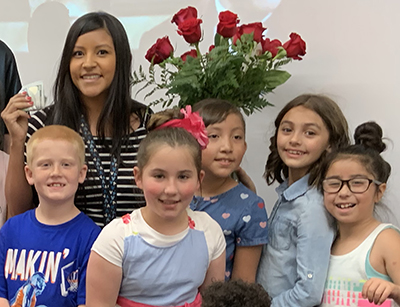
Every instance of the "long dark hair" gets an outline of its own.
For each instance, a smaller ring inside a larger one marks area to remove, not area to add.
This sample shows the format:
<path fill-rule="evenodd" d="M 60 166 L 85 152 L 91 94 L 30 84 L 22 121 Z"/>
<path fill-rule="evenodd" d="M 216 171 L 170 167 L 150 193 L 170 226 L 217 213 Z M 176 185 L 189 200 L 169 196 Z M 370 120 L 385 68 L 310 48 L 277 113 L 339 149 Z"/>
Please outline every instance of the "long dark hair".
<path fill-rule="evenodd" d="M 105 133 L 111 122 L 112 144 L 111 153 L 119 157 L 121 149 L 121 145 L 128 143 L 130 128 L 130 117 L 132 113 L 137 114 L 142 122 L 143 109 L 143 105 L 131 99 L 130 93 L 131 71 L 131 55 L 129 43 L 126 33 L 123 26 L 119 20 L 110 14 L 103 12 L 93 12 L 84 15 L 76 20 L 71 27 L 69 31 L 65 42 L 54 88 L 54 108 L 53 112 L 50 116 L 53 123 L 58 124 L 65 125 L 79 132 L 80 118 L 82 114 L 88 121 L 88 116 L 87 111 L 84 105 L 80 100 L 79 91 L 73 83 L 70 73 L 70 62 L 73 55 L 73 51 L 78 37 L 89 32 L 104 28 L 112 38 L 115 50 L 116 58 L 116 65 L 114 78 L 110 86 L 108 96 L 104 104 L 96 126 L 97 134 L 104 143 Z"/>
<path fill-rule="evenodd" d="M 269 185 L 273 183 L 276 179 L 281 184 L 288 175 L 288 168 L 283 162 L 279 155 L 277 147 L 277 137 L 280 124 L 285 114 L 293 108 L 300 106 L 302 106 L 313 111 L 320 116 L 326 127 L 329 133 L 329 144 L 332 150 L 343 147 L 348 145 L 350 141 L 348 131 L 348 125 L 346 119 L 339 107 L 334 101 L 327 97 L 322 95 L 308 94 L 304 94 L 295 98 L 284 106 L 278 115 L 275 121 L 275 133 L 270 139 L 270 151 L 265 168 L 264 177 Z M 326 150 L 317 161 L 312 165 L 308 171 L 310 173 L 309 184 L 313 186 L 316 182 L 316 178 L 320 171 L 321 165 L 323 160 L 326 155 Z"/>

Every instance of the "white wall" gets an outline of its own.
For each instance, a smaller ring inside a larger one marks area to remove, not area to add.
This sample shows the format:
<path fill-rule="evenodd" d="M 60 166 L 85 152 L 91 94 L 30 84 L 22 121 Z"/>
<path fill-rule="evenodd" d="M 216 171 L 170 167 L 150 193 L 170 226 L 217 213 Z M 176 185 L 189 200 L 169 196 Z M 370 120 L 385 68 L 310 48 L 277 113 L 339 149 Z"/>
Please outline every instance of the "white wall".
<path fill-rule="evenodd" d="M 398 204 L 400 192 L 396 187 L 400 181 L 399 172 L 399 151 L 400 141 L 398 116 L 400 99 L 399 91 L 400 77 L 400 63 L 397 54 L 400 50 L 397 31 L 400 27 L 398 15 L 400 11 L 400 2 L 395 0 L 384 1 L 372 0 L 347 0 L 329 1 L 307 0 L 283 0 L 266 24 L 270 30 L 268 36 L 282 38 L 288 33 L 294 30 L 301 34 L 307 43 L 307 54 L 301 62 L 293 62 L 285 67 L 293 77 L 270 97 L 276 108 L 265 109 L 262 113 L 253 115 L 248 122 L 249 130 L 248 140 L 249 148 L 244 165 L 257 181 L 258 190 L 270 207 L 276 198 L 273 189 L 265 187 L 264 182 L 260 179 L 268 150 L 269 138 L 273 132 L 272 123 L 281 106 L 294 97 L 304 92 L 321 93 L 327 94 L 337 101 L 347 118 L 352 132 L 358 124 L 370 120 L 376 121 L 382 126 L 385 136 L 391 140 L 384 156 L 392 166 L 392 175 L 389 182 L 385 202 L 400 220 L 400 208 Z"/>
<path fill-rule="evenodd" d="M 58 59 L 68 27 L 79 16 L 91 10 L 105 10 L 117 16 L 123 23 L 128 33 L 133 51 L 135 69 L 141 64 L 148 67 L 143 55 L 159 36 L 170 35 L 171 43 L 178 48 L 177 55 L 189 49 L 176 33 L 176 27 L 169 22 L 173 14 L 181 8 L 190 5 L 196 6 L 203 21 L 204 37 L 201 48 L 204 52 L 212 42 L 213 30 L 217 22 L 217 11 L 221 6 L 230 7 L 240 18 L 243 23 L 264 20 L 264 26 L 268 27 L 267 36 L 286 41 L 290 32 L 298 32 L 307 43 L 307 54 L 302 61 L 295 61 L 283 67 L 293 75 L 290 80 L 270 95 L 269 99 L 275 106 L 253 115 L 247 121 L 247 131 L 248 151 L 242 164 L 256 182 L 258 192 L 265 200 L 270 210 L 276 198 L 274 187 L 268 187 L 261 178 L 268 153 L 269 139 L 273 131 L 272 122 L 282 106 L 297 95 L 306 92 L 327 94 L 337 101 L 347 117 L 352 131 L 359 124 L 368 120 L 375 120 L 383 127 L 385 135 L 392 141 L 384 156 L 391 164 L 393 169 L 386 198 L 386 202 L 400 221 L 400 208 L 397 204 L 400 198 L 400 191 L 395 188 L 400 179 L 398 158 L 400 139 L 397 128 L 400 79 L 400 62 L 397 54 L 400 50 L 400 41 L 398 37 L 400 4 L 399 0 L 340 0 L 332 1 L 310 0 L 220 0 L 170 0 L 94 0 L 90 1 L 76 0 L 63 0 L 58 3 L 47 3 L 39 7 L 45 0 L 0 0 L 0 38 L 10 45 L 16 55 L 23 84 L 41 79 L 45 82 L 46 92 L 49 97 Z M 36 22 L 38 30 L 33 29 Z"/>

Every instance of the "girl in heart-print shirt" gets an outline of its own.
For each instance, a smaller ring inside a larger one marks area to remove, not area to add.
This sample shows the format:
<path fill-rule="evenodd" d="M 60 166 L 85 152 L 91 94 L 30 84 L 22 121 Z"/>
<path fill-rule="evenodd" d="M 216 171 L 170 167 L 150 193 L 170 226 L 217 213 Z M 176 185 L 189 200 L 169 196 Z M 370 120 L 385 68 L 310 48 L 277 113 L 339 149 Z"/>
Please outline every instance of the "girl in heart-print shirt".
<path fill-rule="evenodd" d="M 219 223 L 224 233 L 226 242 L 226 262 L 225 279 L 240 279 L 251 282 L 255 282 L 256 272 L 261 255 L 262 247 L 268 240 L 267 213 L 263 200 L 242 184 L 233 179 L 232 173 L 238 169 L 247 147 L 245 140 L 245 124 L 243 116 L 237 108 L 227 101 L 216 99 L 207 99 L 194 104 L 194 111 L 198 111 L 202 117 L 206 127 L 209 139 L 209 144 L 202 152 L 202 167 L 205 172 L 204 179 L 191 204 L 191 209 L 197 211 L 205 211 L 215 220 Z"/>

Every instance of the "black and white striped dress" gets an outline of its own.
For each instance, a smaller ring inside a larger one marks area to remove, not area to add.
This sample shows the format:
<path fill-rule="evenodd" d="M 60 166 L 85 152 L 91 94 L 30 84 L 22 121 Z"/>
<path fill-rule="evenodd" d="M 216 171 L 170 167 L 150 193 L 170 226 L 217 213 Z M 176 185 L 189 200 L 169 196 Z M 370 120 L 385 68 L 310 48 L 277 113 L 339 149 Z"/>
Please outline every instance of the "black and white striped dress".
<path fill-rule="evenodd" d="M 137 163 L 137 152 L 141 140 L 145 138 L 147 132 L 143 125 L 129 135 L 129 145 L 123 145 L 121 149 L 121 161 L 119 165 L 117 183 L 117 202 L 116 215 L 119 217 L 132 212 L 133 209 L 139 208 L 144 206 L 145 202 L 143 194 L 134 181 L 133 168 Z M 75 199 L 76 206 L 87 215 L 98 225 L 104 227 L 103 201 L 101 184 L 97 173 L 96 168 L 86 147 L 86 162 L 88 166 L 88 170 L 85 183 L 78 188 Z M 102 164 L 106 177 L 109 178 L 111 155 L 108 150 L 107 144 L 111 146 L 112 138 L 105 138 L 106 146 L 102 145 L 98 137 L 93 136 Z M 45 122 L 47 117 L 48 108 L 32 113 L 29 123 L 26 142 L 36 130 L 45 126 Z"/>

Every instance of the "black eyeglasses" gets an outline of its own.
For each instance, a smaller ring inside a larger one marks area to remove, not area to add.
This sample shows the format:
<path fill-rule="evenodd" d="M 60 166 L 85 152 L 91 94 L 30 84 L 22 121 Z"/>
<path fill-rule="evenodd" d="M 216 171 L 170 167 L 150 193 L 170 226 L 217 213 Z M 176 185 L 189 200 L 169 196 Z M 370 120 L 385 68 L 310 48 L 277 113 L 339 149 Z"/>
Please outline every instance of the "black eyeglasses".
<path fill-rule="evenodd" d="M 330 194 L 337 193 L 341 190 L 344 184 L 346 184 L 349 189 L 352 193 L 358 193 L 360 194 L 366 192 L 371 184 L 372 183 L 374 183 L 379 186 L 382 182 L 376 180 L 365 178 L 355 178 L 347 180 L 343 180 L 336 178 L 330 178 L 323 180 L 322 187 L 323 187 L 323 191 Z"/>

